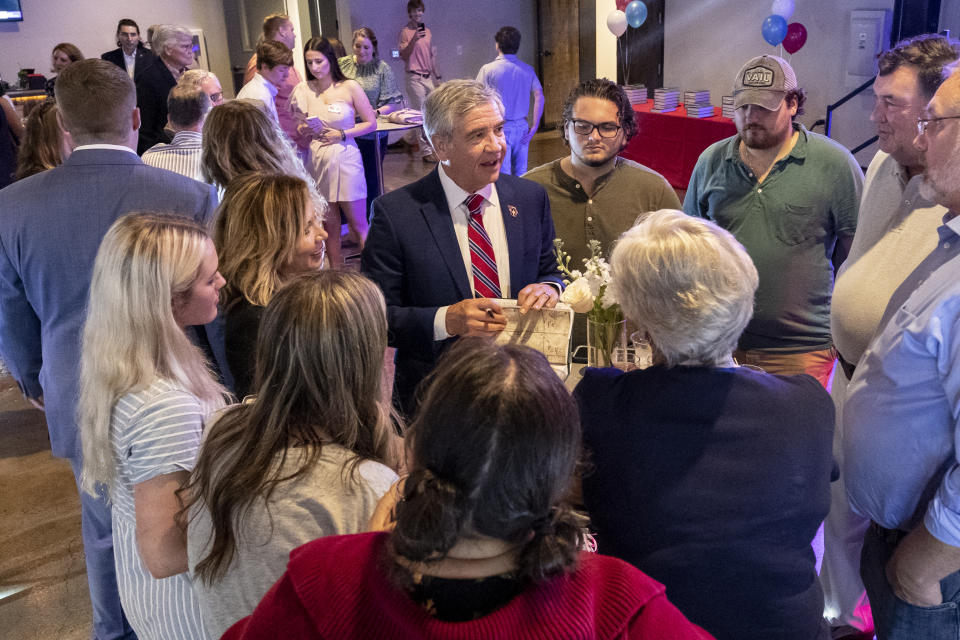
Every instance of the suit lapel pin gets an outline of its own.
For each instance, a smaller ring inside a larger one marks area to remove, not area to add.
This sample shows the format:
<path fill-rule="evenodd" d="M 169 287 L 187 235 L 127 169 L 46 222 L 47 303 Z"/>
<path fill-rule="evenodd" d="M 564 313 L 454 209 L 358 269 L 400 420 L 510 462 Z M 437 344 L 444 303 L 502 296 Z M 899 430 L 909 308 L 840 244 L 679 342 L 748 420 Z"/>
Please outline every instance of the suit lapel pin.
<path fill-rule="evenodd" d="M 510 214 L 514 218 L 518 216 L 518 211 L 515 205 L 508 205 L 508 210 Z"/>

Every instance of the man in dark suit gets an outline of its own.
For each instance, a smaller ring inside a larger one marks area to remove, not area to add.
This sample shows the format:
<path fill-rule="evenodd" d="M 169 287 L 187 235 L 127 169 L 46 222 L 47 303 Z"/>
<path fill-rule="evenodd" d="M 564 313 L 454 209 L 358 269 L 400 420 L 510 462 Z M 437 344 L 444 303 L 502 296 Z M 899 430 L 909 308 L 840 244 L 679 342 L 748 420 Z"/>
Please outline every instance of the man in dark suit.
<path fill-rule="evenodd" d="M 136 80 L 137 106 L 140 110 L 141 122 L 137 152 L 140 154 L 159 142 L 169 143 L 171 139 L 164 130 L 168 120 L 167 101 L 169 92 L 177 83 L 181 75 L 194 61 L 192 34 L 187 28 L 173 25 L 161 25 L 153 36 L 157 56 L 145 67 Z"/>
<path fill-rule="evenodd" d="M 213 187 L 179 175 L 144 165 L 135 154 L 140 120 L 133 81 L 117 66 L 100 59 L 87 59 L 68 66 L 57 79 L 57 102 L 61 126 L 71 134 L 75 149 L 62 166 L 31 176 L 0 190 L 0 354 L 27 398 L 45 410 L 53 455 L 69 460 L 78 481 L 82 463 L 75 415 L 81 338 L 94 259 L 103 236 L 114 220 L 130 212 L 151 211 L 186 215 L 208 226 L 217 202 Z M 96 638 L 134 638 L 121 609 L 114 569 L 110 507 L 105 501 L 81 492 L 82 529 Z"/>
<path fill-rule="evenodd" d="M 503 107 L 496 92 L 475 81 L 453 80 L 433 91 L 424 104 L 424 129 L 441 161 L 438 168 L 420 180 L 375 199 L 372 206 L 372 225 L 362 256 L 361 270 L 379 285 L 386 299 L 391 346 L 397 347 L 395 389 L 398 404 L 408 415 L 413 411 L 415 388 L 430 371 L 448 342 L 458 336 L 495 336 L 507 323 L 496 298 L 516 298 L 523 311 L 556 306 L 562 284 L 554 254 L 554 230 L 546 191 L 539 184 L 499 173 L 505 150 Z"/>
<path fill-rule="evenodd" d="M 101 58 L 117 65 L 126 71 L 135 82 L 144 68 L 148 66 L 156 56 L 153 52 L 146 48 L 141 41 L 139 27 L 133 19 L 124 18 L 119 21 L 116 34 L 118 47 L 117 49 L 103 53 Z"/>

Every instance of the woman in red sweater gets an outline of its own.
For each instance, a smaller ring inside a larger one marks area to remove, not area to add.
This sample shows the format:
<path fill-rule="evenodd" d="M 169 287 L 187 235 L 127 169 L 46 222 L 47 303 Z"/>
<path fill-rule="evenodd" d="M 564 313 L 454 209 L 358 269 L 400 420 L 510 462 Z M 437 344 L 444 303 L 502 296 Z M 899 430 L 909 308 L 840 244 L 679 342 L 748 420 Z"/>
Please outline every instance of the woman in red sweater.
<path fill-rule="evenodd" d="M 226 633 L 224 639 L 375 638 L 671 638 L 710 638 L 667 601 L 662 586 L 623 561 L 583 551 L 586 518 L 572 509 L 567 499 L 579 455 L 580 431 L 578 409 L 542 354 L 520 346 L 498 346 L 487 340 L 460 339 L 435 370 L 407 439 L 410 476 L 386 496 L 380 512 L 394 523 L 392 532 L 322 538 L 294 550 L 286 571 L 250 617 L 241 620 Z"/>

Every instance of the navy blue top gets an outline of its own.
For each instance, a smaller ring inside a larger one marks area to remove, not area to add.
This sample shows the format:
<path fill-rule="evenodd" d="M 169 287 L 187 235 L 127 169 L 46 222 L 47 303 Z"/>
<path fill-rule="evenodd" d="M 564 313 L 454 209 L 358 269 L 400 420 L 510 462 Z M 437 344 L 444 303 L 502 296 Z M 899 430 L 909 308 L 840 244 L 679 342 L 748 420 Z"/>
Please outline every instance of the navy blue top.
<path fill-rule="evenodd" d="M 688 618 L 720 639 L 813 639 L 823 630 L 823 594 L 816 573 L 811 541 L 828 511 L 834 409 L 830 397 L 811 376 L 776 376 L 745 368 L 657 367 L 625 373 L 615 369 L 587 369 L 574 394 L 580 406 L 590 465 L 583 479 L 583 493 L 601 553 L 624 559 L 667 586 L 667 596 Z"/>
<path fill-rule="evenodd" d="M 0 189 L 13 182 L 13 175 L 16 169 L 17 151 L 14 137 L 5 114 L 0 108 Z"/>

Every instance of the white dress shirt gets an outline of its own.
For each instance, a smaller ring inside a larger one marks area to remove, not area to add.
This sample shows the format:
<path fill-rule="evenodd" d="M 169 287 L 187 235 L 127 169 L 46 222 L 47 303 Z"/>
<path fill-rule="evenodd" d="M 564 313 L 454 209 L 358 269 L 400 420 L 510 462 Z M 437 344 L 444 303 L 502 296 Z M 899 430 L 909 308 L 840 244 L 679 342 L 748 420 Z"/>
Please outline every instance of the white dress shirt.
<path fill-rule="evenodd" d="M 268 112 L 275 121 L 279 123 L 279 119 L 275 101 L 276 96 L 278 92 L 278 88 L 270 82 L 265 79 L 261 74 L 257 73 L 251 80 L 242 87 L 236 98 L 239 99 L 253 99 L 258 100 L 264 103 Z"/>
<path fill-rule="evenodd" d="M 502 298 L 511 298 L 510 281 L 509 253 L 500 205 L 495 184 L 491 183 L 475 192 L 484 197 L 482 208 L 483 225 L 492 245 L 496 262 Z M 441 163 L 439 167 L 439 176 L 452 218 L 455 232 L 471 290 L 474 291 L 472 268 L 468 236 L 469 212 L 464 201 L 472 194 L 463 189 L 447 176 Z M 443 340 L 452 336 L 446 332 L 445 319 L 448 307 L 440 307 L 437 312 L 434 321 L 434 340 Z"/>
<path fill-rule="evenodd" d="M 126 151 L 136 156 L 137 154 L 135 150 L 125 145 L 119 145 L 103 143 L 95 143 L 93 144 L 81 145 L 74 148 L 72 151 L 75 152 L 83 150 L 100 149 L 104 149 Z"/>
<path fill-rule="evenodd" d="M 128 74 L 131 79 L 133 79 L 135 70 L 136 58 L 136 54 L 137 52 L 135 48 L 134 54 L 128 55 L 121 49 L 124 59 L 125 67 Z"/>

